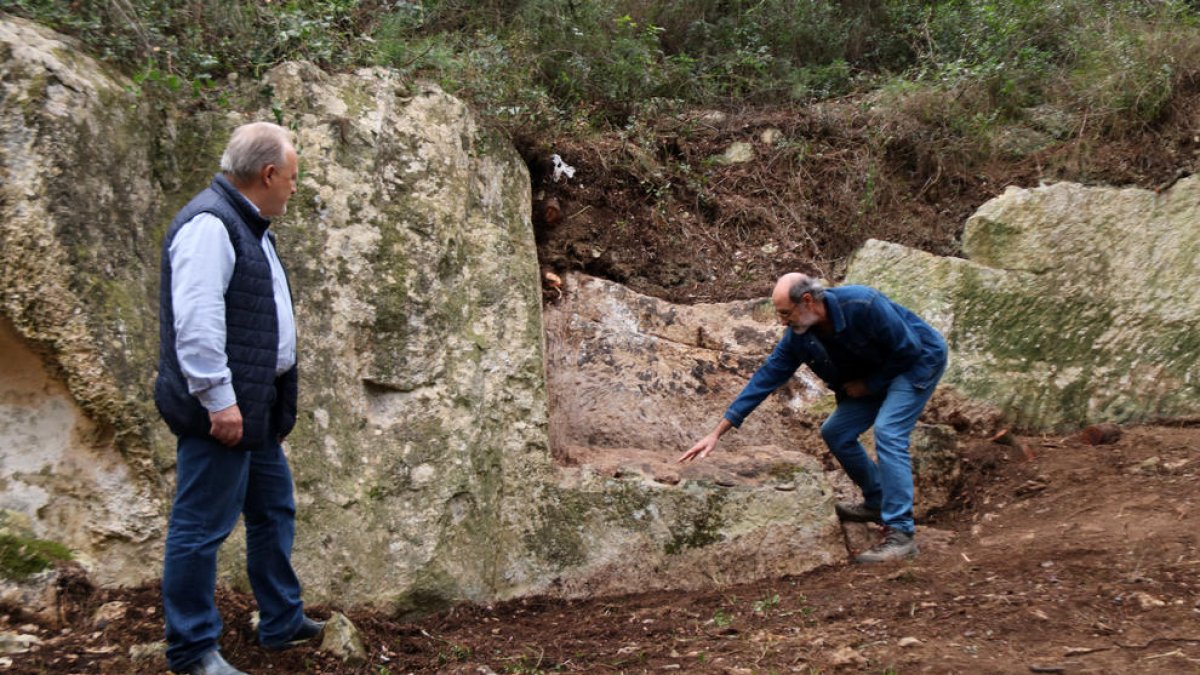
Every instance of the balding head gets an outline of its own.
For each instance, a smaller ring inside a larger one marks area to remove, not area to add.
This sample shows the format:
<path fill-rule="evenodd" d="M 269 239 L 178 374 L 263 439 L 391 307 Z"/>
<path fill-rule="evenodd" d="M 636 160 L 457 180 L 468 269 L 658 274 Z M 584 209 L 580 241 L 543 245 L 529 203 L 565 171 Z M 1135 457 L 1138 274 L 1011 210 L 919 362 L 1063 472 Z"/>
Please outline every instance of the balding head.
<path fill-rule="evenodd" d="M 284 166 L 288 150 L 294 150 L 289 132 L 278 125 L 266 122 L 257 122 L 238 127 L 233 133 L 220 161 L 220 170 L 236 184 L 240 186 L 254 181 L 266 165 Z"/>
<path fill-rule="evenodd" d="M 779 278 L 772 295 L 772 299 L 778 307 L 780 301 L 792 304 L 799 304 L 805 294 L 812 294 L 814 299 L 822 299 L 824 294 L 824 288 L 819 280 L 804 274 L 795 272 L 786 274 Z"/>
<path fill-rule="evenodd" d="M 825 289 L 817 279 L 801 273 L 788 273 L 779 278 L 772 294 L 772 301 L 780 321 L 799 333 L 805 332 L 808 328 L 825 319 L 825 309 L 823 299 Z"/>

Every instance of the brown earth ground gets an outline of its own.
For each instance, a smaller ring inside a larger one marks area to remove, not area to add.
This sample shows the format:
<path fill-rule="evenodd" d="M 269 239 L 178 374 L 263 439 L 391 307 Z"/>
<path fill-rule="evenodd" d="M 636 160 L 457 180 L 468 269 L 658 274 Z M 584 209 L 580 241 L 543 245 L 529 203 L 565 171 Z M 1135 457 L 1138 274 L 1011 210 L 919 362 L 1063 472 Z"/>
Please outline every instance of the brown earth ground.
<path fill-rule="evenodd" d="M 228 624 L 220 645 L 229 659 L 254 673 L 702 672 L 707 673 L 865 672 L 884 673 L 1095 672 L 1200 673 L 1200 530 L 1193 525 L 1200 514 L 1200 428 L 1158 426 L 1127 429 L 1116 444 L 1089 446 L 1076 437 L 1019 437 L 1037 457 L 1029 461 L 1018 448 L 977 438 L 963 445 L 972 480 L 962 488 L 960 508 L 919 525 L 923 551 L 915 560 L 875 566 L 835 565 L 804 575 L 690 592 L 659 592 L 571 601 L 535 598 L 478 606 L 464 606 L 413 621 L 354 607 L 314 606 L 310 612 L 322 617 L 341 610 L 359 627 L 370 661 L 354 667 L 306 645 L 277 655 L 255 646 L 249 624 L 253 598 L 223 589 L 218 602 Z M 163 672 L 163 657 L 132 662 L 129 648 L 162 639 L 158 589 L 92 590 L 84 580 L 68 580 L 61 607 L 62 624 L 39 623 L 16 608 L 5 608 L 0 628 L 38 635 L 44 642 L 31 653 L 14 655 L 8 673 L 87 673 Z M 126 616 L 97 630 L 92 617 L 98 606 L 116 599 L 130 603 Z"/>
<path fill-rule="evenodd" d="M 249 623 L 253 598 L 224 588 L 217 599 L 228 624 L 220 645 L 231 661 L 254 673 L 710 672 L 715 673 L 820 672 L 1200 672 L 1200 482 L 1200 427 L 1130 428 L 1115 445 L 1089 446 L 1074 438 L 1021 437 L 1037 458 L 982 438 L 962 440 L 968 478 L 956 508 L 922 524 L 923 552 L 915 561 L 871 567 L 840 564 L 797 576 L 687 593 L 660 592 L 570 601 L 540 598 L 458 608 L 416 620 L 357 607 L 310 607 L 319 618 L 341 610 L 361 629 L 370 659 L 350 666 L 310 646 L 275 655 L 255 647 Z M 665 115 L 592 140 L 518 143 L 532 170 L 535 224 L 548 302 L 557 298 L 553 274 L 576 269 L 624 283 L 640 292 L 679 302 L 719 301 L 765 296 L 778 274 L 798 269 L 838 280 L 852 251 L 870 236 L 949 255 L 958 254 L 963 222 L 979 205 L 1009 186 L 1061 180 L 1162 189 L 1200 165 L 1200 94 L 1184 92 L 1155 124 L 1101 140 L 1095 120 L 1072 118 L 1036 151 L 1016 152 L 998 131 L 987 143 L 954 141 L 945 101 L 893 101 L 891 114 L 871 113 L 861 100 L 843 100 L 806 108 Z M 134 662 L 129 648 L 163 639 L 158 588 L 95 590 L 82 575 L 63 573 L 58 621 L 36 618 L 19 607 L 0 607 L 0 630 L 31 634 L 43 640 L 33 651 L 0 658 L 5 672 L 86 673 L 163 672 L 162 656 Z M 748 142 L 757 155 L 749 162 L 727 165 L 713 159 L 735 141 Z M 111 600 L 129 603 L 125 616 L 97 627 L 93 613 Z M 551 152 L 577 169 L 574 178 L 552 181 Z M 779 129 L 780 139 L 764 141 L 767 129 Z"/>

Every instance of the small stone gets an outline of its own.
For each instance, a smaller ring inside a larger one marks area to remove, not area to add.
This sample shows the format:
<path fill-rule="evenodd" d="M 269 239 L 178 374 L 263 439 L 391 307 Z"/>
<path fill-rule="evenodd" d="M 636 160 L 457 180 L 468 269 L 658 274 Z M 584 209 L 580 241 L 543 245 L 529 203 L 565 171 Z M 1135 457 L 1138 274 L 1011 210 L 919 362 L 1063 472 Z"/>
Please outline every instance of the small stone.
<path fill-rule="evenodd" d="M 838 667 L 863 667 L 867 665 L 868 661 L 864 656 L 849 646 L 844 646 L 834 651 L 830 656 L 830 661 L 833 666 Z"/>
<path fill-rule="evenodd" d="M 743 142 L 733 142 L 718 159 L 721 163 L 728 164 L 735 164 L 744 163 L 753 160 L 755 156 L 752 144 Z"/>
<path fill-rule="evenodd" d="M 1081 440 L 1086 444 L 1095 446 L 1115 443 L 1120 440 L 1123 431 L 1119 425 L 1111 423 L 1101 423 L 1086 427 L 1081 434 Z"/>
<path fill-rule="evenodd" d="M 1134 594 L 1134 596 L 1143 610 L 1148 610 L 1153 608 L 1165 606 L 1165 602 L 1145 592 L 1139 592 Z"/>
<path fill-rule="evenodd" d="M 1140 473 L 1155 473 L 1157 470 L 1160 462 L 1160 458 L 1156 456 L 1153 456 L 1139 463 L 1136 467 L 1136 471 Z"/>
<path fill-rule="evenodd" d="M 335 612 L 326 622 L 320 647 L 320 651 L 325 651 L 339 657 L 346 663 L 364 663 L 367 659 L 367 654 L 358 630 L 349 619 L 342 614 Z"/>
<path fill-rule="evenodd" d="M 0 632 L 0 654 L 16 654 L 28 652 L 35 646 L 41 644 L 41 640 L 37 636 L 26 634 L 20 634 L 8 631 Z"/>
<path fill-rule="evenodd" d="M 774 489 L 780 491 L 787 492 L 796 491 L 796 484 L 793 482 L 785 482 L 774 485 Z"/>
<path fill-rule="evenodd" d="M 143 661 L 156 659 L 161 656 L 165 658 L 166 646 L 165 641 L 158 641 L 154 642 L 139 644 L 130 646 L 129 651 L 130 659 L 134 661 Z"/>
<path fill-rule="evenodd" d="M 681 477 L 677 472 L 665 470 L 660 470 L 655 472 L 654 479 L 657 482 L 670 485 L 675 485 L 681 482 Z"/>
<path fill-rule="evenodd" d="M 92 618 L 92 624 L 95 629 L 103 629 L 111 623 L 124 619 L 128 610 L 128 603 L 120 601 L 115 601 L 106 603 L 97 609 Z"/>
<path fill-rule="evenodd" d="M 901 638 L 898 642 L 898 646 L 902 648 L 907 648 L 917 646 L 923 643 L 920 640 L 914 637 L 909 636 Z"/>
<path fill-rule="evenodd" d="M 776 128 L 766 128 L 760 135 L 760 141 L 766 145 L 771 146 L 775 145 L 779 141 L 782 136 L 782 131 Z"/>

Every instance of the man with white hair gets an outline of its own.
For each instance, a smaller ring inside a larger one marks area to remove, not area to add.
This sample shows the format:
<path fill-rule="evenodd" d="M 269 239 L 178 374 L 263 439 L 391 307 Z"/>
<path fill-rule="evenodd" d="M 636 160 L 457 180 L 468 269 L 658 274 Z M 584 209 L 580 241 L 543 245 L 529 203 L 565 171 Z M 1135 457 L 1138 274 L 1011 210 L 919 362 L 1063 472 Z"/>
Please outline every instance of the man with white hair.
<path fill-rule="evenodd" d="M 217 551 L 242 514 L 245 519 L 248 575 L 261 613 L 257 639 L 268 649 L 283 649 L 318 635 L 324 626 L 304 615 L 300 584 L 291 565 L 295 512 L 292 479 L 282 442 L 295 425 L 297 400 L 296 335 L 290 288 L 275 248 L 270 218 L 283 215 L 298 180 L 298 157 L 287 130 L 271 123 L 253 123 L 236 128 L 220 162 L 221 173 L 174 217 L 163 242 L 160 297 L 160 359 L 154 397 L 161 416 L 177 437 L 176 493 L 169 521 L 162 583 L 168 666 L 177 673 L 227 675 L 241 673 L 223 659 L 216 644 L 223 625 L 215 603 Z"/>
<path fill-rule="evenodd" d="M 837 503 L 835 509 L 840 520 L 883 524 L 885 536 L 877 546 L 854 557 L 857 563 L 883 562 L 917 555 L 912 509 L 914 492 L 908 439 L 946 366 L 947 350 L 943 336 L 916 315 L 875 289 L 863 286 L 848 286 L 826 289 L 816 280 L 798 272 L 780 277 L 771 297 L 780 322 L 788 328 L 767 361 L 759 368 L 714 429 L 679 458 L 680 463 L 708 456 L 723 434 L 740 424 L 767 396 L 789 380 L 800 365 L 807 365 L 833 389 L 838 406 L 821 427 L 822 438 L 864 496 L 860 504 Z M 878 462 L 872 460 L 857 438 L 873 425 Z"/>

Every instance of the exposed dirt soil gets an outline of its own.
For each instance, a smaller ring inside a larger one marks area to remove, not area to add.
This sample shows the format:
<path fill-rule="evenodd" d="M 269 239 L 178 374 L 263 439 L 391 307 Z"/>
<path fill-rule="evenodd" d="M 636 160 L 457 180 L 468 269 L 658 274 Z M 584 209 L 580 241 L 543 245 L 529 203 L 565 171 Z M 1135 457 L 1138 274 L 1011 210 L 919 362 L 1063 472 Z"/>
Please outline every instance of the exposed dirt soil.
<path fill-rule="evenodd" d="M 1200 513 L 1200 428 L 1143 427 L 1127 429 L 1117 443 L 1090 447 L 1077 438 L 1021 437 L 1036 458 L 1028 461 L 1017 447 L 975 439 L 963 448 L 973 479 L 962 494 L 962 508 L 919 526 L 923 552 L 914 561 L 873 566 L 835 565 L 805 575 L 689 593 L 662 592 L 572 601 L 532 598 L 486 606 L 465 606 L 412 622 L 362 609 L 324 606 L 310 608 L 319 617 L 343 610 L 361 630 L 370 661 L 353 667 L 308 645 L 277 655 L 254 646 L 248 620 L 254 603 L 245 595 L 222 589 L 218 601 L 228 624 L 220 645 L 230 660 L 253 672 L 321 673 L 686 672 L 724 673 L 815 672 L 1098 672 L 1195 673 L 1200 671 L 1200 531 L 1194 524 Z M 44 641 L 30 653 L 12 655 L 8 672 L 83 673 L 163 672 L 162 656 L 132 662 L 129 648 L 162 639 L 158 589 L 92 590 L 83 579 L 68 576 L 61 608 L 62 624 L 35 620 L 10 606 L 0 621 L 0 629 L 36 635 Z M 127 616 L 95 629 L 92 615 L 104 602 L 128 601 Z"/>
<path fill-rule="evenodd" d="M 530 165 L 534 189 L 534 223 L 543 270 L 555 273 L 576 270 L 622 283 L 641 293 L 677 302 L 705 302 L 764 297 L 780 274 L 797 270 L 839 281 L 851 253 L 869 238 L 883 239 L 942 255 L 958 255 L 964 221 L 981 205 L 1010 186 L 1035 187 L 1041 182 L 1070 181 L 1161 190 L 1200 167 L 1200 93 L 1180 93 L 1160 121 L 1117 138 L 1101 138 L 1098 124 L 1084 115 L 1066 115 L 1052 135 L 1033 116 L 1026 122 L 991 130 L 985 139 L 954 132 L 953 100 L 912 98 L 894 102 L 871 101 L 858 97 L 806 107 L 689 112 L 633 121 L 625 130 L 588 139 L 519 141 L 519 146 Z M 754 158 L 729 164 L 720 158 L 733 143 L 748 144 Z M 557 154 L 576 171 L 556 179 L 552 155 Z"/>

